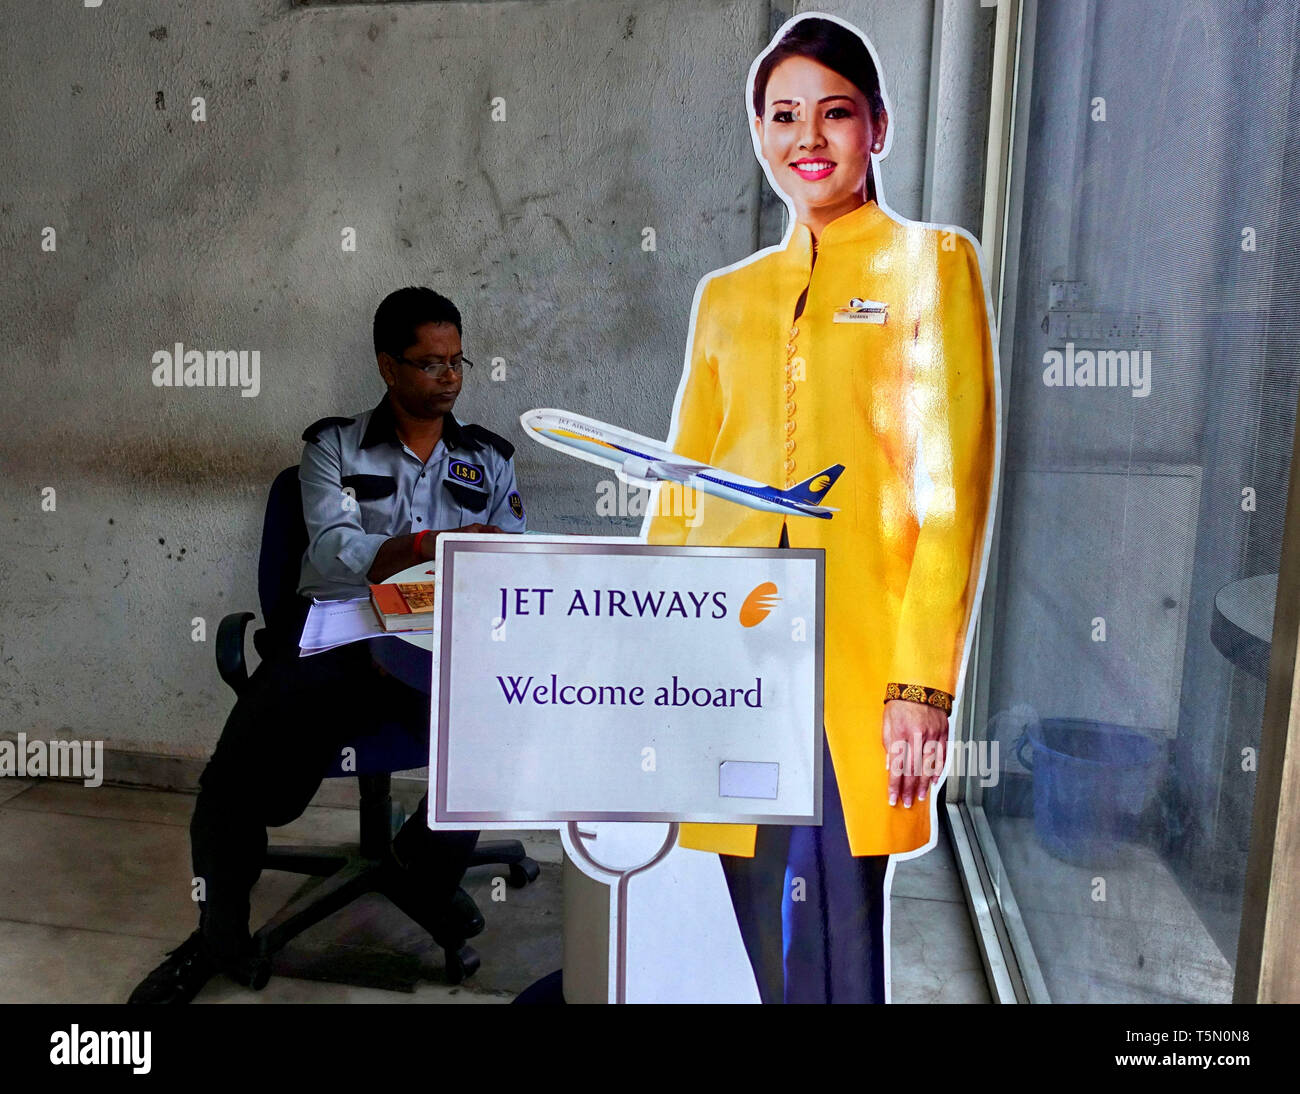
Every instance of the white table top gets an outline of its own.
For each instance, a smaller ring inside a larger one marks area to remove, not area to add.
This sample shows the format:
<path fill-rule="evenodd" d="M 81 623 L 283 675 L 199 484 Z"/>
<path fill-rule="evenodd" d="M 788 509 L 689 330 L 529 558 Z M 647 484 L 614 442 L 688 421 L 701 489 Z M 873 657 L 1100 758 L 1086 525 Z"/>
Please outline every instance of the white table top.
<path fill-rule="evenodd" d="M 1278 578 L 1278 574 L 1263 574 L 1231 582 L 1215 594 L 1215 606 L 1225 619 L 1256 640 L 1267 644 L 1271 643 L 1274 609 Z"/>

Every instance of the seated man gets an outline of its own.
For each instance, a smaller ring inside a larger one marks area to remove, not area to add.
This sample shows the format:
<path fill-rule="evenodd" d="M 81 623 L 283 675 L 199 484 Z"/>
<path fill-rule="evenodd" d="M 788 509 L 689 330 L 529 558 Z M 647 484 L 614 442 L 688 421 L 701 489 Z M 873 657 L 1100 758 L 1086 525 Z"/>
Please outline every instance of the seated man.
<path fill-rule="evenodd" d="M 302 564 L 299 592 L 304 597 L 362 596 L 369 585 L 433 556 L 440 531 L 522 532 L 526 526 L 508 441 L 481 427 L 461 424 L 451 414 L 463 377 L 460 313 L 450 301 L 426 287 L 395 291 L 381 303 L 374 318 L 374 346 L 387 393 L 376 408 L 352 418 L 325 418 L 308 427 L 299 471 L 309 542 Z M 218 970 L 247 985 L 261 986 L 267 973 L 252 958 L 249 897 L 267 848 L 266 827 L 285 825 L 303 813 L 344 743 L 374 722 L 376 711 L 421 731 L 428 723 L 428 696 L 383 674 L 372 664 L 367 643 L 355 643 L 308 657 L 298 657 L 298 632 L 271 636 L 277 648 L 259 665 L 229 716 L 212 758 L 202 775 L 190 833 L 200 928 L 134 990 L 131 1003 L 188 1002 Z M 454 900 L 478 832 L 431 832 L 426 825 L 427 799 L 394 840 L 395 855 L 427 889 L 431 900 L 447 909 L 449 939 L 476 934 L 483 924 L 467 895 Z"/>

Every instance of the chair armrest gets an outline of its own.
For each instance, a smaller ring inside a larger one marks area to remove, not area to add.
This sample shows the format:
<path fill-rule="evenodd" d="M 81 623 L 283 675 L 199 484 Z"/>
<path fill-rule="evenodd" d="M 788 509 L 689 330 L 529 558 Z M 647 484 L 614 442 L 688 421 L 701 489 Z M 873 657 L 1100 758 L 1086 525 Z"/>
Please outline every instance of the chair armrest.
<path fill-rule="evenodd" d="M 255 617 L 251 611 L 227 614 L 219 624 L 216 640 L 216 657 L 218 670 L 222 679 L 238 696 L 248 685 L 248 673 L 244 649 L 246 627 Z"/>

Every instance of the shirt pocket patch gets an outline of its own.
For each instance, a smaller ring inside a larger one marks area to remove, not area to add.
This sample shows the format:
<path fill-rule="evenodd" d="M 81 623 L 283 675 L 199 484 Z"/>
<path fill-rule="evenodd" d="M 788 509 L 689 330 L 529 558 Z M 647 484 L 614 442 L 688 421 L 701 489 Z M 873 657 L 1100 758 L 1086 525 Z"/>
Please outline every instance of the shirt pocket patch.
<path fill-rule="evenodd" d="M 474 488 L 461 481 L 448 477 L 444 481 L 444 487 L 462 508 L 471 512 L 479 512 L 487 509 L 490 498 L 486 491 Z"/>
<path fill-rule="evenodd" d="M 397 486 L 395 477 L 369 474 L 354 474 L 341 477 L 341 485 L 345 492 L 351 492 L 355 499 L 361 501 L 377 500 L 391 496 L 396 493 Z"/>
<path fill-rule="evenodd" d="M 369 534 L 388 534 L 388 526 L 394 504 L 386 499 L 393 498 L 397 491 L 397 480 L 391 476 L 368 474 L 354 474 L 341 477 L 340 481 L 345 497 L 351 500 L 344 503 L 355 511 L 365 532 Z"/>

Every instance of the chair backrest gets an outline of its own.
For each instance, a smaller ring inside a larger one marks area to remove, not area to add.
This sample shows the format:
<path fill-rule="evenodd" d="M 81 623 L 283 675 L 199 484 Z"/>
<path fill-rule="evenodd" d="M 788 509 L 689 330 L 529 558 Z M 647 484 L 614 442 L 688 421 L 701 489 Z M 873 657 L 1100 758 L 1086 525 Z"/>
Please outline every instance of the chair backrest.
<path fill-rule="evenodd" d="M 254 634 L 254 642 L 263 659 L 274 653 L 289 654 L 296 650 L 309 605 L 308 599 L 297 594 L 302 559 L 308 543 L 297 465 L 279 472 L 268 493 L 259 558 L 258 591 L 265 626 Z M 358 727 L 358 735 L 365 739 L 365 747 L 356 749 L 345 771 L 340 753 L 325 776 L 336 779 L 420 768 L 428 762 L 427 722 L 421 719 L 407 726 L 386 714 L 380 718 L 378 733 L 372 726 Z"/>
<path fill-rule="evenodd" d="M 309 605 L 307 599 L 298 595 L 302 560 L 308 543 L 308 533 L 304 519 L 298 465 L 280 471 L 270 489 L 265 512 L 258 567 L 258 592 L 268 643 L 277 648 L 296 646 Z"/>

